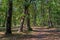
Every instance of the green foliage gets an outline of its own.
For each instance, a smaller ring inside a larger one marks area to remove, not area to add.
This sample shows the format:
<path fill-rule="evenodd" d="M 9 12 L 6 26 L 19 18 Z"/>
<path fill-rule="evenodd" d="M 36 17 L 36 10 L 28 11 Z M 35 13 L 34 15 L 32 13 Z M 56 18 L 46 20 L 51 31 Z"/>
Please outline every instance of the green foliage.
<path fill-rule="evenodd" d="M 36 18 L 37 19 L 36 22 L 37 26 L 41 26 L 43 21 L 47 27 L 48 26 L 48 22 L 49 18 L 48 20 L 49 14 L 49 7 L 51 7 L 51 11 L 50 9 L 51 13 L 50 12 L 51 16 L 50 14 L 51 18 L 51 19 L 55 26 L 56 25 L 60 25 L 60 0 L 35 0 L 31 2 L 33 3 L 30 3 L 30 0 L 27 0 L 27 2 L 23 0 L 13 0 L 13 12 L 12 16 L 13 14 L 12 19 L 12 25 L 20 25 L 20 21 L 22 16 L 28 16 L 24 14 L 24 5 L 29 6 L 30 20 L 31 25 L 33 25 L 34 18 L 33 18 L 35 13 L 34 8 L 33 2 L 36 2 L 36 7 L 37 7 L 36 11 L 37 9 Z M 3 24 L 5 20 L 5 15 L 8 9 L 8 0 L 4 0 L 0 2 L 1 6 L 0 4 L 0 25 L 4 25 Z M 44 10 L 43 14 L 44 12 L 44 17 L 43 17 L 41 12 L 42 10 L 41 9 L 41 5 L 43 5 L 44 6 L 43 10 Z M 43 4 L 41 4 L 41 3 L 42 3 Z"/>

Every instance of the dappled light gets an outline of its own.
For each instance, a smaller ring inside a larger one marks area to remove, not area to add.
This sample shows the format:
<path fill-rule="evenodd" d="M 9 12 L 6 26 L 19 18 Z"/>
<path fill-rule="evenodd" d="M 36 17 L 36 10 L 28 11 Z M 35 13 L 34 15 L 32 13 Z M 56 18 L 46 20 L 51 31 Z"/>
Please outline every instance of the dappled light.
<path fill-rule="evenodd" d="M 57 32 L 58 28 L 56 31 L 56 28 L 47 29 L 47 28 L 36 27 L 32 27 L 33 29 L 33 31 L 29 32 L 30 31 L 20 32 L 15 31 L 18 29 L 18 27 L 12 29 L 17 29 L 14 31 L 12 30 L 13 31 L 12 35 L 8 36 L 7 34 L 7 36 L 3 34 L 5 33 L 3 32 L 4 31 L 0 32 L 0 40 L 41 40 L 39 39 L 44 40 L 50 40 L 48 39 L 53 40 L 59 40 L 60 38 L 60 32 L 58 30 Z M 1 29 L 0 28 L 0 30 L 1 30 Z"/>
<path fill-rule="evenodd" d="M 60 40 L 60 0 L 0 0 L 0 40 Z"/>

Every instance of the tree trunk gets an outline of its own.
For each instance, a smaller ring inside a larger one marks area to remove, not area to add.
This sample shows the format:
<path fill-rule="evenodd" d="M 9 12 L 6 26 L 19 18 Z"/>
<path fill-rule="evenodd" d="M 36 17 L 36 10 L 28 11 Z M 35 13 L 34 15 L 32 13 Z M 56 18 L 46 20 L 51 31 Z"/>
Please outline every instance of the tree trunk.
<path fill-rule="evenodd" d="M 44 8 L 44 1 L 42 0 L 41 3 L 41 10 L 42 22 L 42 26 L 45 26 L 45 24 L 44 21 L 45 23 L 44 14 L 45 14 L 44 11 L 45 13 Z"/>
<path fill-rule="evenodd" d="M 29 19 L 30 16 L 28 12 L 28 8 L 30 4 L 24 4 L 24 13 L 27 17 L 27 27 L 29 31 L 33 29 L 30 27 L 30 17 Z M 25 17 L 24 15 L 21 19 L 21 24 L 18 32 L 23 31 L 23 26 L 25 18 Z M 28 3 L 28 0 L 25 0 L 25 3 Z"/>
<path fill-rule="evenodd" d="M 2 27 L 5 27 L 6 25 L 7 13 L 7 11 L 6 11 L 4 23 L 3 23 Z"/>
<path fill-rule="evenodd" d="M 32 28 L 30 26 L 30 14 L 28 13 L 28 9 L 30 5 L 31 4 L 27 4 L 24 6 L 25 12 L 24 13 L 26 14 L 27 18 L 27 25 L 28 31 L 32 31 Z M 27 0 L 24 1 L 27 3 Z"/>
<path fill-rule="evenodd" d="M 36 2 L 35 3 L 36 0 L 33 2 L 34 10 L 34 18 L 33 25 L 36 26 L 36 15 L 37 11 Z"/>
<path fill-rule="evenodd" d="M 19 32 L 23 32 L 23 26 L 25 18 L 24 15 L 21 19 L 21 22 L 20 27 L 18 31 Z"/>
<path fill-rule="evenodd" d="M 53 26 L 51 18 L 52 18 L 51 15 L 51 6 L 49 6 L 49 13 L 48 24 L 49 28 L 51 28 Z"/>
<path fill-rule="evenodd" d="M 30 16 L 28 12 L 27 17 L 27 23 L 28 31 L 32 31 L 32 29 L 30 25 Z M 27 11 L 28 11 L 28 10 L 27 9 Z"/>
<path fill-rule="evenodd" d="M 11 26 L 12 16 L 12 0 L 9 0 L 8 5 L 9 3 L 9 9 L 8 10 L 7 17 L 6 28 L 6 35 L 12 34 L 11 30 Z"/>

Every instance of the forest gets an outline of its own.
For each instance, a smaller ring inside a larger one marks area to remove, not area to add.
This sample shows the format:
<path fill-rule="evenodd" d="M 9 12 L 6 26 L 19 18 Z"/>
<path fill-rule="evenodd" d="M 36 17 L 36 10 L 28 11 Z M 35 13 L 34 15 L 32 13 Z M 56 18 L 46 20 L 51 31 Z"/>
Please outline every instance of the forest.
<path fill-rule="evenodd" d="M 60 0 L 0 0 L 0 40 L 60 40 Z"/>

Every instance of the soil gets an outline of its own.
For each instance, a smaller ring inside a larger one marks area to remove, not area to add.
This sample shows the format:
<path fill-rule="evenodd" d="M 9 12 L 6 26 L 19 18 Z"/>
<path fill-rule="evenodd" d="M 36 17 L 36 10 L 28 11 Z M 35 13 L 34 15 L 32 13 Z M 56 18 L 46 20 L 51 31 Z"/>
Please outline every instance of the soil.
<path fill-rule="evenodd" d="M 4 32 L 0 32 L 0 40 L 60 40 L 60 30 L 57 28 L 46 28 L 36 27 L 32 27 L 33 29 L 34 30 L 29 32 L 27 31 L 23 32 L 19 32 L 19 33 L 15 31 L 15 32 L 12 33 L 14 34 L 7 36 L 6 35 L 5 37 Z M 17 30 L 19 28 L 14 29 L 16 28 L 13 29 Z"/>

